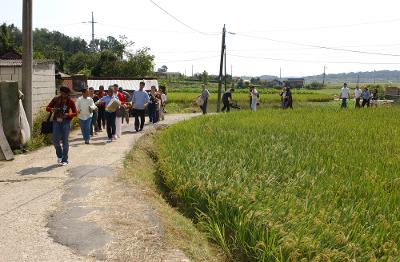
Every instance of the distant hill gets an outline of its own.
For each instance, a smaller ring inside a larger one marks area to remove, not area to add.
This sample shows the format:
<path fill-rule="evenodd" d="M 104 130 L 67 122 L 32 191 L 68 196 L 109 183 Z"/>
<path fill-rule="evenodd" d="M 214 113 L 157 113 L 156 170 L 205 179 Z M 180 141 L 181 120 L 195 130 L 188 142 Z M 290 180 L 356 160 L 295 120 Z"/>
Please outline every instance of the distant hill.
<path fill-rule="evenodd" d="M 383 70 L 382 71 L 360 72 L 343 73 L 335 74 L 328 74 L 327 73 L 325 83 L 341 83 L 343 82 L 356 83 L 359 75 L 359 83 L 388 83 L 389 81 L 393 83 L 400 83 L 400 71 L 395 71 Z M 309 76 L 305 77 L 306 82 L 322 82 L 323 76 L 321 73 L 321 75 Z"/>
<path fill-rule="evenodd" d="M 278 76 L 266 75 L 262 75 L 261 77 L 260 75 L 260 80 L 265 80 L 270 81 L 275 79 L 279 79 L 279 78 Z"/>

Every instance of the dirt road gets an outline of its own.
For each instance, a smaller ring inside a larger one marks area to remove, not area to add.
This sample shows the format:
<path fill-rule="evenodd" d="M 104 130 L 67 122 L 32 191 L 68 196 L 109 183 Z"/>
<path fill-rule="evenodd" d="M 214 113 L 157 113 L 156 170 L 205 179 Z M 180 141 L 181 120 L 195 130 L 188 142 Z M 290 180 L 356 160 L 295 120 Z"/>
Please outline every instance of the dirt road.
<path fill-rule="evenodd" d="M 54 148 L 50 146 L 29 154 L 17 156 L 13 162 L 0 162 L 0 261 L 85 261 L 108 260 L 137 261 L 189 261 L 180 250 L 171 250 L 162 242 L 163 228 L 156 213 L 149 204 L 144 201 L 140 191 L 134 188 L 125 186 L 117 177 L 118 171 L 122 166 L 123 157 L 144 133 L 133 133 L 133 126 L 124 126 L 122 138 L 112 143 L 106 143 L 105 132 L 99 133 L 88 146 L 83 143 L 80 132 L 72 132 L 70 140 L 70 165 L 63 167 L 57 166 Z M 190 118 L 196 115 L 167 115 L 163 124 L 172 124 Z M 146 125 L 145 131 L 155 127 Z"/>

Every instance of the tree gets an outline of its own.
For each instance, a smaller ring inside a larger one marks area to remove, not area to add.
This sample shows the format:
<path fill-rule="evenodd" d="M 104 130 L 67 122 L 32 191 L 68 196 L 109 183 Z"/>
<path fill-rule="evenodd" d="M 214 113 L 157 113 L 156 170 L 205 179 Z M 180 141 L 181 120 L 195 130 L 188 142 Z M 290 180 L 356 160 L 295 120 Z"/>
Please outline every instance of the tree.
<path fill-rule="evenodd" d="M 76 74 L 85 69 L 91 69 L 95 67 L 98 62 L 99 58 L 99 55 L 94 53 L 90 53 L 78 52 L 70 57 L 67 62 L 66 65 L 67 72 L 70 74 Z"/>
<path fill-rule="evenodd" d="M 133 54 L 129 55 L 128 60 L 126 64 L 124 64 L 122 73 L 126 76 L 139 76 L 143 77 L 146 76 L 150 76 L 153 74 L 154 62 L 154 56 L 150 54 L 150 49 L 146 47 L 136 51 L 135 54 Z"/>
<path fill-rule="evenodd" d="M 9 51 L 14 48 L 15 48 L 15 43 L 9 27 L 4 22 L 0 27 L 0 55 L 1 55 Z"/>
<path fill-rule="evenodd" d="M 209 77 L 208 72 L 204 70 L 201 76 L 201 80 L 203 84 L 207 85 L 209 81 Z"/>

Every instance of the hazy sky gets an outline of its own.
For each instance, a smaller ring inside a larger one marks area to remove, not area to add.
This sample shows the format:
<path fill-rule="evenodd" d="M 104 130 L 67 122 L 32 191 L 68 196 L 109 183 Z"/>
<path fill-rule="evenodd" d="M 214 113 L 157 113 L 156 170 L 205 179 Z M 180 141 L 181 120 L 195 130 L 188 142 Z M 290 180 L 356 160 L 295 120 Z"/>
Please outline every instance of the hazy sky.
<path fill-rule="evenodd" d="M 153 0 L 159 5 L 191 27 L 205 33 L 198 33 L 177 22 L 159 9 L 150 0 L 116 0 L 112 1 L 94 0 L 34 0 L 33 21 L 34 27 L 60 31 L 70 36 L 79 36 L 89 41 L 91 37 L 91 25 L 83 22 L 90 20 L 93 10 L 97 23 L 95 29 L 96 37 L 100 37 L 125 35 L 136 44 L 134 48 L 148 46 L 156 57 L 156 68 L 166 64 L 170 71 L 177 71 L 191 75 L 193 66 L 195 73 L 205 70 L 212 74 L 217 74 L 219 70 L 219 57 L 221 45 L 221 32 L 224 23 L 229 31 L 236 35 L 227 34 L 227 56 L 228 74 L 233 69 L 233 75 L 278 75 L 282 67 L 282 77 L 321 74 L 325 64 L 329 73 L 368 71 L 387 69 L 395 70 L 400 68 L 400 16 L 399 12 L 400 2 L 396 0 L 345 0 L 278 0 L 272 1 L 250 0 L 245 1 L 211 0 L 196 1 L 192 0 Z M 22 0 L 0 0 L 0 22 L 13 23 L 21 27 L 22 19 Z M 383 53 L 392 55 L 375 55 L 316 48 L 310 46 L 330 47 L 375 53 Z"/>

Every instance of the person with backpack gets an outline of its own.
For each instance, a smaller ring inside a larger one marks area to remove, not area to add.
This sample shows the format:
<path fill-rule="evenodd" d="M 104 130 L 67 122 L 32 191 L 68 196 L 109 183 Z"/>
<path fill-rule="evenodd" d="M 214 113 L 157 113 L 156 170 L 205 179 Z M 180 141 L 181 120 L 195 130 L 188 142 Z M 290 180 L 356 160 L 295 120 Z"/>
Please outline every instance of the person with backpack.
<path fill-rule="evenodd" d="M 77 109 L 74 101 L 70 97 L 70 89 L 63 85 L 60 89 L 60 95 L 53 98 L 46 108 L 46 112 L 51 112 L 53 115 L 53 144 L 56 151 L 57 161 L 59 164 L 64 166 L 68 164 L 69 140 L 69 136 L 71 128 L 71 121 L 77 114 Z M 62 140 L 63 145 L 61 148 L 60 142 Z"/>

